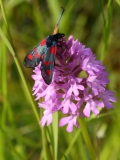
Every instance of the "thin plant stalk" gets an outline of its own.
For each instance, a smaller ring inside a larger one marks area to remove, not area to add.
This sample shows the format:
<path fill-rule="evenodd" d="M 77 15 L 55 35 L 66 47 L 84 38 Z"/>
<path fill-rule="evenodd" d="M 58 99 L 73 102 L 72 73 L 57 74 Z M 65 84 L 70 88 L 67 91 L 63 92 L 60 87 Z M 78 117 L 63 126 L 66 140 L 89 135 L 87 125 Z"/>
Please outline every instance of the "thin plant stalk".
<path fill-rule="evenodd" d="M 79 118 L 80 125 L 82 134 L 86 144 L 89 152 L 92 160 L 96 160 L 97 158 L 96 159 L 96 154 L 90 139 L 87 129 L 85 122 L 85 119 L 83 118 Z"/>
<path fill-rule="evenodd" d="M 104 24 L 103 37 L 103 51 L 101 55 L 101 61 L 103 62 L 105 58 L 108 46 L 109 39 L 110 35 L 111 25 L 112 19 L 113 5 L 113 0 L 108 0 L 107 11 L 107 16 L 106 20 L 104 15 L 103 8 L 103 4 L 102 5 L 102 12 Z M 103 0 L 102 2 L 103 3 Z"/>
<path fill-rule="evenodd" d="M 53 158 L 50 150 L 50 146 L 49 145 L 51 144 L 48 143 L 47 136 L 47 131 L 46 127 L 43 127 L 42 130 L 42 139 L 43 151 L 43 155 L 45 160 L 52 160 Z M 42 115 L 43 109 L 40 109 L 40 118 L 42 118 Z M 39 101 L 42 102 L 43 101 L 43 97 L 42 99 L 41 97 Z"/>
<path fill-rule="evenodd" d="M 21 67 L 19 62 L 15 53 L 14 47 L 11 35 L 8 22 L 6 17 L 6 13 L 4 5 L 2 1 L 3 0 L 0 0 L 0 3 L 3 16 L 6 26 L 8 32 L 9 40 L 8 42 L 8 40 L 3 33 L 0 27 L 0 34 L 3 40 L 7 46 L 10 51 L 10 52 L 12 55 L 18 70 L 23 83 L 26 91 L 26 93 L 28 96 L 28 98 L 32 106 L 32 108 L 34 112 L 36 118 L 39 123 L 39 116 L 36 109 L 34 101 L 29 88 L 28 86 L 25 78 Z"/>

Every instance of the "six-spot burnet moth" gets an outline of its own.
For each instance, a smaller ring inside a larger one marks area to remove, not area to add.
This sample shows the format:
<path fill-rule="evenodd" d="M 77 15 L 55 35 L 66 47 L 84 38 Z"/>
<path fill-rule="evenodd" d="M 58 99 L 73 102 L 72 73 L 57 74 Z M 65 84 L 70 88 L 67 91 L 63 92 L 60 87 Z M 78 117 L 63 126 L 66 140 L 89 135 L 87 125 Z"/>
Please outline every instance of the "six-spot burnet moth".
<path fill-rule="evenodd" d="M 42 77 L 43 77 L 45 83 L 49 85 L 51 83 L 53 74 L 55 60 L 57 48 L 57 44 L 58 40 L 64 37 L 66 35 L 59 33 L 58 29 L 61 18 L 64 12 L 64 8 L 62 7 L 61 6 L 62 10 L 62 11 L 59 18 L 57 23 L 55 27 L 53 35 L 49 35 L 38 44 L 29 54 L 25 57 L 24 62 L 25 67 L 32 68 L 39 65 L 39 64 L 41 60 L 41 66 L 40 68 Z"/>

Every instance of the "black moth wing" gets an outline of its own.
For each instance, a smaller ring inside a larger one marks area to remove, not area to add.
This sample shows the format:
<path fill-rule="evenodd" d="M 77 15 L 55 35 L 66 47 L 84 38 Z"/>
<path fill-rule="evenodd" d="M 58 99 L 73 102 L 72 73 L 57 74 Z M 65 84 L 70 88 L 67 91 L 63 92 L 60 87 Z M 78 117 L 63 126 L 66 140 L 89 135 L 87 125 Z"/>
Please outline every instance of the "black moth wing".
<path fill-rule="evenodd" d="M 41 74 L 45 82 L 45 83 L 49 85 L 51 83 L 53 75 L 54 68 L 55 58 L 57 47 L 55 43 L 53 46 L 52 44 L 52 46 L 47 48 L 45 54 L 44 53 L 44 58 L 42 62 L 41 66 L 40 70 L 41 68 Z"/>
<path fill-rule="evenodd" d="M 29 52 L 29 54 L 25 57 L 24 62 L 25 67 L 32 68 L 38 66 L 40 62 L 43 58 L 44 54 L 46 50 L 46 39 L 43 39 L 36 47 L 35 46 L 31 52 Z"/>

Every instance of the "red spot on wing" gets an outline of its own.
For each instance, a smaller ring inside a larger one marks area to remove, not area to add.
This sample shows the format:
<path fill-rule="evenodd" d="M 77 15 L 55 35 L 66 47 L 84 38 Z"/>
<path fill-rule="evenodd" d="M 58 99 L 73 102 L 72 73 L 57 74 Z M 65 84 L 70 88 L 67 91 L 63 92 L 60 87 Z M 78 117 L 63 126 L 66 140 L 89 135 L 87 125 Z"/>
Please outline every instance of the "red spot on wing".
<path fill-rule="evenodd" d="M 44 54 L 42 54 L 41 57 L 42 61 L 44 58 Z"/>
<path fill-rule="evenodd" d="M 54 46 L 53 46 L 52 47 L 51 46 L 49 50 L 50 54 L 53 54 Z"/>
<path fill-rule="evenodd" d="M 37 58 L 39 57 L 39 54 L 37 52 L 33 55 Z"/>
<path fill-rule="evenodd" d="M 32 60 L 33 59 L 33 55 L 31 54 L 29 54 L 28 57 L 29 60 Z"/>
<path fill-rule="evenodd" d="M 52 46 L 52 48 L 51 46 L 49 50 L 50 54 L 52 54 L 56 55 L 57 47 L 56 46 Z"/>
<path fill-rule="evenodd" d="M 36 52 L 37 48 L 34 48 L 34 52 Z"/>
<path fill-rule="evenodd" d="M 44 71 L 49 75 L 51 75 L 51 71 L 49 70 Z"/>
<path fill-rule="evenodd" d="M 56 55 L 57 49 L 56 45 L 55 47 L 54 45 L 54 55 Z"/>
<path fill-rule="evenodd" d="M 47 66 L 49 65 L 49 62 L 48 61 L 44 61 L 44 65 Z"/>
<path fill-rule="evenodd" d="M 40 44 L 42 46 L 44 46 L 46 43 L 46 39 L 43 39 Z"/>

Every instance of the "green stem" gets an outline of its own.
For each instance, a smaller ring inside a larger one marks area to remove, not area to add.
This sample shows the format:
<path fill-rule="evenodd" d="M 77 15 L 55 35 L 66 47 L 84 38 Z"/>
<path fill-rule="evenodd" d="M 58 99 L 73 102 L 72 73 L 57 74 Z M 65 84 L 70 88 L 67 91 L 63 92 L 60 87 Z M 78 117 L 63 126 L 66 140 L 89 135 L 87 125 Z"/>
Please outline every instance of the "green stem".
<path fill-rule="evenodd" d="M 91 142 L 87 129 L 86 125 L 85 120 L 84 118 L 79 118 L 80 125 L 82 134 L 86 144 L 89 152 L 91 156 L 92 160 L 95 160 L 96 158 L 96 154 Z"/>
<path fill-rule="evenodd" d="M 47 139 L 47 129 L 45 125 L 43 128 L 42 126 L 42 143 L 43 147 L 44 159 L 47 160 L 53 160 L 53 159 L 50 149 L 50 144 Z M 41 107 L 40 112 L 40 120 L 42 118 L 42 114 L 43 110 Z M 42 102 L 44 100 L 42 98 L 38 101 Z"/>
<path fill-rule="evenodd" d="M 53 159 L 50 149 L 50 144 L 47 140 L 46 130 L 46 126 L 45 125 L 42 129 L 42 139 L 43 145 L 44 159 L 47 160 L 53 160 Z"/>
<path fill-rule="evenodd" d="M 3 33 L 0 27 L 0 34 L 3 40 L 7 46 L 10 51 L 10 52 L 12 55 L 18 70 L 24 86 L 26 91 L 26 93 L 28 96 L 28 98 L 32 106 L 32 108 L 36 117 L 38 122 L 39 122 L 39 116 L 37 112 L 35 104 L 31 93 L 25 78 L 19 62 L 16 56 L 14 49 L 14 47 L 10 31 L 8 23 L 6 16 L 5 10 L 2 0 L 0 0 L 0 3 L 2 11 L 3 16 L 7 29 L 9 35 L 10 43 Z"/>
<path fill-rule="evenodd" d="M 53 120 L 52 124 L 53 134 L 52 134 L 54 141 L 53 140 L 54 144 L 53 146 L 54 148 L 53 147 L 54 153 L 54 160 L 57 160 L 58 150 L 58 113 L 59 112 L 53 114 Z"/>
<path fill-rule="evenodd" d="M 6 46 L 3 41 L 1 44 L 1 52 L 5 54 L 1 54 L 1 57 L 0 57 L 2 61 L 1 60 L 1 64 L 2 68 L 1 66 L 2 73 L 1 77 L 2 83 L 2 92 L 4 99 L 3 108 L 1 118 L 1 123 L 3 127 L 5 125 L 6 115 L 8 103 L 7 98 L 7 74 L 6 70 L 7 72 L 6 67 Z M 3 27 L 4 31 L 5 29 L 4 28 L 6 27 Z"/>
<path fill-rule="evenodd" d="M 104 37 L 103 44 L 103 51 L 101 55 L 101 61 L 103 62 L 105 58 L 106 53 L 108 46 L 109 39 L 111 26 L 112 18 L 113 4 L 113 0 L 108 0 L 108 7 L 107 12 L 108 16 L 107 14 L 107 18 L 105 21 L 104 11 L 103 14 L 104 26 L 103 37 L 104 35 L 103 39 Z"/>
<path fill-rule="evenodd" d="M 9 36 L 9 40 L 11 44 L 12 48 L 14 48 L 13 41 L 12 40 L 12 36 L 11 36 L 9 24 L 6 17 L 7 17 L 6 14 L 5 8 L 3 3 L 2 0 L 0 0 L 1 9 L 2 11 L 3 17 L 7 30 Z"/>

